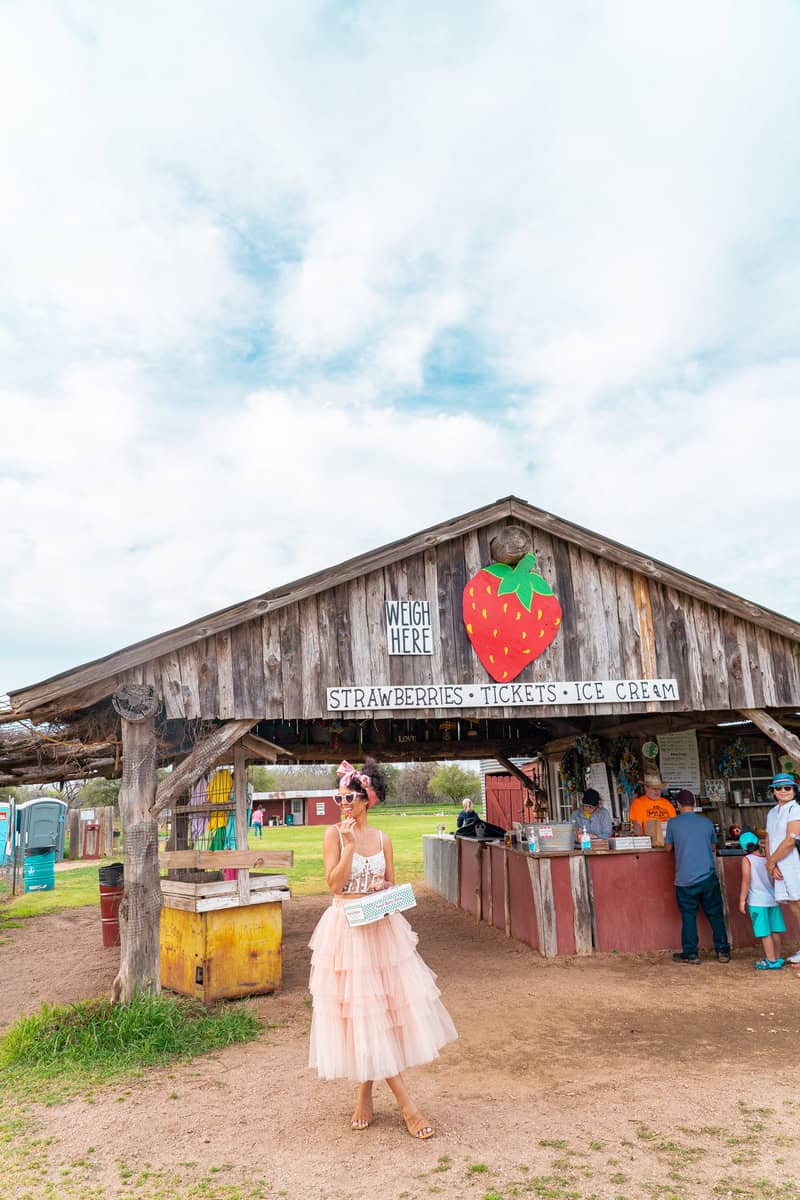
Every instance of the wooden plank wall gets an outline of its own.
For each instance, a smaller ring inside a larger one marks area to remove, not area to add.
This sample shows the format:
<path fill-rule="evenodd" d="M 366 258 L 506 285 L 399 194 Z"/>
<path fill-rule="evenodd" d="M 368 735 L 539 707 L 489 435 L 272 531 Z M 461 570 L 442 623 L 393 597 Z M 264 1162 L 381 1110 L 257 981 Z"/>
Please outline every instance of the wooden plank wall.
<path fill-rule="evenodd" d="M 460 615 L 463 585 L 481 565 L 491 562 L 488 545 L 505 520 L 403 559 L 168 654 L 137 669 L 135 677 L 154 682 L 164 698 L 168 717 L 310 719 L 326 715 L 326 687 L 348 684 L 490 683 L 471 647 Z M 564 612 L 562 631 L 549 648 L 514 681 L 664 677 L 677 679 L 681 698 L 677 703 L 646 705 L 652 711 L 692 711 L 800 704 L 800 661 L 790 640 L 530 526 L 540 570 L 558 595 Z M 431 656 L 388 656 L 383 601 L 403 598 L 429 600 L 433 612 L 434 652 Z M 633 711 L 630 704 L 554 706 L 539 711 L 551 716 Z M 497 717 L 519 715 L 521 710 L 495 708 L 489 714 Z M 487 716 L 487 709 L 461 710 L 461 716 Z"/>

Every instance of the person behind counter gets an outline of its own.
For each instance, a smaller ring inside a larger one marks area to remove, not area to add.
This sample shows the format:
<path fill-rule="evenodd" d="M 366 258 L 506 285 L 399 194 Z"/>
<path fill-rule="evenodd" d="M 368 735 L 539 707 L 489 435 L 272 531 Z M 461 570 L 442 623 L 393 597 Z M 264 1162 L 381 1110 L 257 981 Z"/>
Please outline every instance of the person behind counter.
<path fill-rule="evenodd" d="M 460 829 L 477 824 L 479 819 L 479 814 L 474 810 L 472 801 L 466 797 L 462 802 L 462 810 L 457 817 L 457 828 Z"/>
<path fill-rule="evenodd" d="M 581 833 L 585 828 L 591 836 L 606 839 L 612 835 L 612 818 L 610 813 L 601 806 L 601 797 L 595 789 L 589 788 L 584 793 L 580 807 L 573 812 L 570 823 Z"/>
<path fill-rule="evenodd" d="M 673 960 L 693 965 L 700 963 L 697 918 L 698 907 L 702 907 L 711 926 L 718 962 L 730 963 L 730 945 L 724 921 L 722 896 L 715 863 L 716 832 L 711 822 L 695 810 L 695 796 L 686 788 L 677 793 L 676 801 L 680 810 L 679 814 L 668 821 L 665 839 L 665 850 L 675 853 L 675 885 L 676 899 L 682 920 L 681 938 L 683 951 L 673 954 Z"/>
<path fill-rule="evenodd" d="M 630 807 L 629 816 L 629 821 L 639 823 L 643 829 L 647 820 L 654 819 L 664 822 L 676 816 L 676 810 L 672 803 L 662 795 L 664 784 L 659 774 L 645 774 L 644 781 L 644 793 L 633 800 Z"/>

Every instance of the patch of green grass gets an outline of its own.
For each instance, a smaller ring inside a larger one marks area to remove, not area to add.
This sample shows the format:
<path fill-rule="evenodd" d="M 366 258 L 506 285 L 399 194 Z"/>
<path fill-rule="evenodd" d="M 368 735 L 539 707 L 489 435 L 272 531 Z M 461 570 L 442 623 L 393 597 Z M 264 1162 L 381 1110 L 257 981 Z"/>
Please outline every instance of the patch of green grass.
<path fill-rule="evenodd" d="M 370 824 L 388 835 L 392 841 L 396 879 L 402 882 L 414 882 L 423 878 L 423 834 L 436 834 L 437 825 L 443 823 L 453 831 L 460 805 L 442 804 L 405 806 L 379 806 L 370 812 Z M 289 871 L 289 885 L 295 895 L 322 894 L 328 890 L 322 865 L 322 842 L 326 826 L 267 826 L 261 838 L 249 836 L 249 848 L 253 850 L 263 849 L 272 851 L 293 850 L 295 864 Z"/>
<path fill-rule="evenodd" d="M 483 1163 L 474 1163 L 468 1165 L 468 1173 L 473 1174 L 489 1173 L 489 1167 Z"/>
<path fill-rule="evenodd" d="M 12 927 L 14 921 L 64 909 L 87 906 L 99 906 L 99 888 L 98 867 L 116 860 L 92 860 L 92 865 L 55 872 L 55 888 L 50 891 L 22 892 L 23 880 L 18 876 L 19 894 L 12 898 L 8 889 L 4 895 L 0 894 L 0 929 Z"/>
<path fill-rule="evenodd" d="M 544 1176 L 536 1175 L 529 1178 L 526 1182 L 527 1189 L 539 1200 L 581 1200 L 581 1194 L 570 1187 L 570 1181 L 558 1176 Z"/>
<path fill-rule="evenodd" d="M 0 1041 L 0 1067 L 12 1089 L 17 1082 L 29 1088 L 32 1080 L 56 1081 L 68 1088 L 104 1082 L 171 1059 L 187 1059 L 230 1044 L 252 1040 L 260 1030 L 260 1024 L 245 1005 L 226 1005 L 211 1013 L 197 1002 L 176 996 L 140 994 L 128 1005 L 114 1005 L 103 997 L 68 1006 L 52 1007 L 44 1005 L 38 1014 L 18 1018 Z"/>

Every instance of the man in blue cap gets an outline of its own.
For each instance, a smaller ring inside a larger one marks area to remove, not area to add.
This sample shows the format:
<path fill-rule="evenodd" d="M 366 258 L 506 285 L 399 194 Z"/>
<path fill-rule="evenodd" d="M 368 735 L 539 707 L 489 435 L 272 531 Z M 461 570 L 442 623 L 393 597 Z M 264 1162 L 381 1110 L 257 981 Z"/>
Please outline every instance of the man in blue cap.
<path fill-rule="evenodd" d="M 681 937 L 682 951 L 673 955 L 675 961 L 695 965 L 700 963 L 697 918 L 698 907 L 702 907 L 711 926 L 718 962 L 730 963 L 730 946 L 724 920 L 723 902 L 716 867 L 715 853 L 716 835 L 713 824 L 695 810 L 695 796 L 687 789 L 682 789 L 674 801 L 679 810 L 678 815 L 667 822 L 665 849 L 675 852 L 675 884 L 676 898 L 682 921 Z"/>
<path fill-rule="evenodd" d="M 800 857 L 796 849 L 795 839 L 800 837 L 800 805 L 798 801 L 798 786 L 795 777 L 787 772 L 780 772 L 772 778 L 769 790 L 776 803 L 767 816 L 767 870 L 774 883 L 776 900 L 791 910 L 796 921 L 800 924 Z M 800 949 L 787 960 L 795 964 L 800 963 Z"/>

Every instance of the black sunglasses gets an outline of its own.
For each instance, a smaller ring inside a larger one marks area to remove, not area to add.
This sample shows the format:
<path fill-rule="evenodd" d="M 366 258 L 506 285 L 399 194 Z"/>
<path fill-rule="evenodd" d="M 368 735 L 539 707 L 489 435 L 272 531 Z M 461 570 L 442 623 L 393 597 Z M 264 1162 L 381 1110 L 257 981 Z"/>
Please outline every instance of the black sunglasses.
<path fill-rule="evenodd" d="M 344 803 L 351 803 L 355 800 L 364 800 L 367 798 L 358 793 L 353 792 L 343 795 L 338 794 L 334 796 L 334 801 L 337 806 L 341 806 Z"/>

